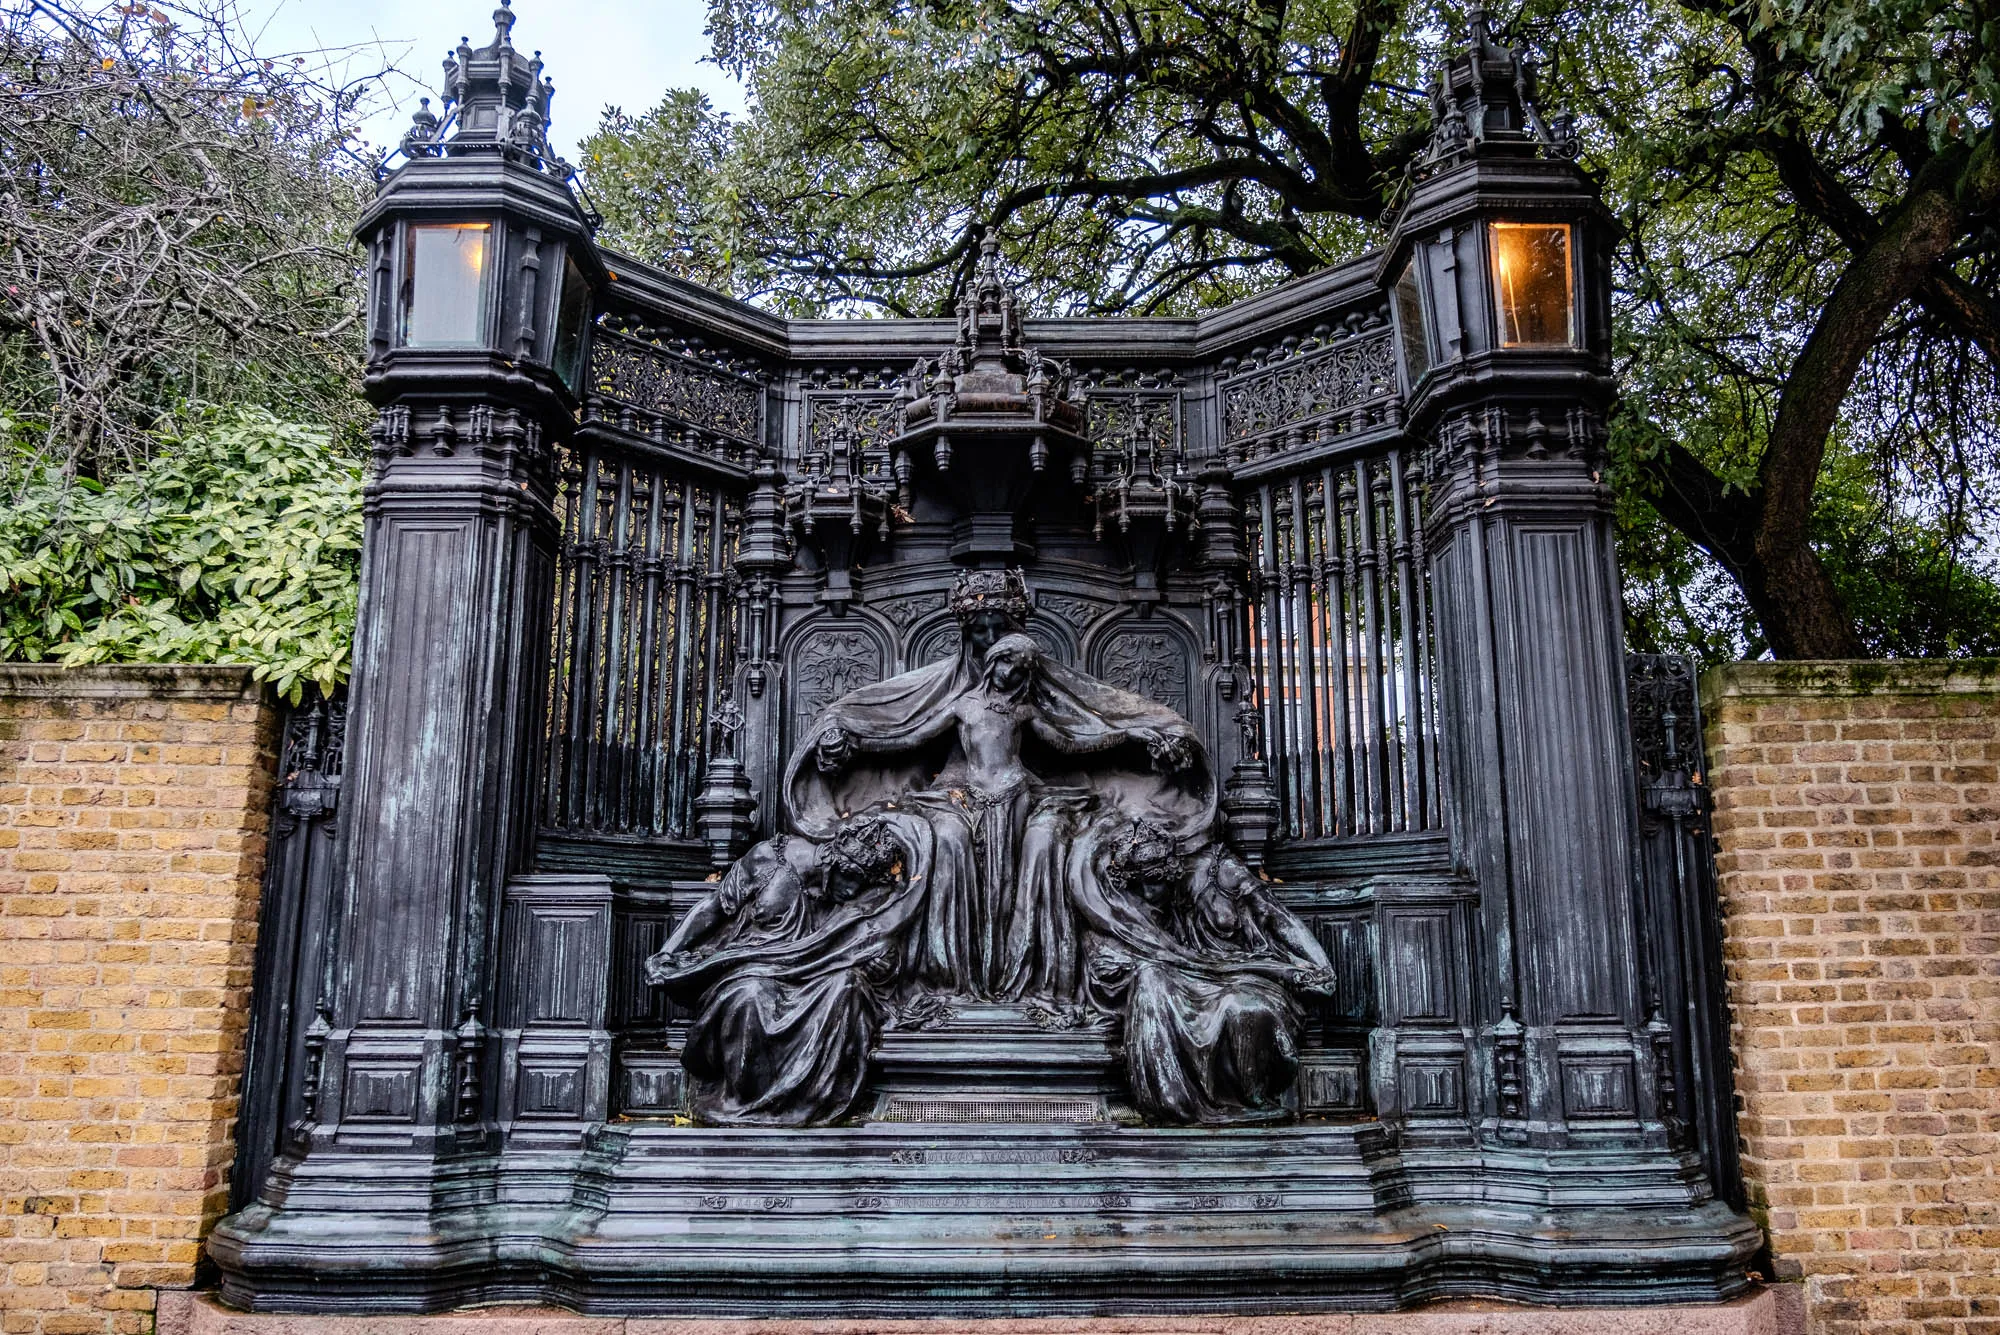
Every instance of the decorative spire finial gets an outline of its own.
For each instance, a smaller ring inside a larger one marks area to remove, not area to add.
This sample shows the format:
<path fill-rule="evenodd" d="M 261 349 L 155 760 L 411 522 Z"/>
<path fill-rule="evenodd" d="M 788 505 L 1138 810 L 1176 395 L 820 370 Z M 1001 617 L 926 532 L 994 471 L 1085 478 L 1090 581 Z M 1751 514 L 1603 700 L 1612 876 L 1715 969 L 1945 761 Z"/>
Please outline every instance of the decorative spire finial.
<path fill-rule="evenodd" d="M 494 37 L 488 45 L 475 49 L 467 36 L 445 59 L 443 101 L 439 119 L 426 126 L 420 114 L 416 136 L 405 143 L 438 143 L 448 125 L 451 154 L 486 148 L 513 153 L 536 167 L 565 176 L 572 170 L 553 153 L 546 139 L 554 84 L 544 76 L 541 52 L 536 51 L 531 60 L 521 60 L 510 39 L 517 18 L 509 0 L 500 0 L 492 15 Z"/>

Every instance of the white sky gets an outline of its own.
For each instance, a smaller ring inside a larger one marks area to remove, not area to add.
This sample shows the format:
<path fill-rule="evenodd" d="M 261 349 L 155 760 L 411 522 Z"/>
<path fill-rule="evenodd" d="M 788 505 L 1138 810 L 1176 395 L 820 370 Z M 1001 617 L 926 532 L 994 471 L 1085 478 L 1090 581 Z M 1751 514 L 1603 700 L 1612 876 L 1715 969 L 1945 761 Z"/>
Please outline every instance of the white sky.
<path fill-rule="evenodd" d="M 557 152 L 575 161 L 577 141 L 594 128 L 605 105 L 615 105 L 634 115 L 652 108 L 669 87 L 698 87 L 720 108 L 740 113 L 745 102 L 742 88 L 705 58 L 705 0 L 514 0 L 513 43 L 524 53 L 539 49 L 555 88 L 550 139 Z M 241 0 L 241 13 L 254 50 L 266 58 L 304 51 L 353 48 L 344 58 L 354 75 L 393 63 L 406 77 L 391 80 L 363 131 L 375 144 L 392 145 L 399 139 L 420 96 L 429 95 L 436 106 L 443 56 L 466 35 L 476 48 L 492 41 L 492 0 Z"/>

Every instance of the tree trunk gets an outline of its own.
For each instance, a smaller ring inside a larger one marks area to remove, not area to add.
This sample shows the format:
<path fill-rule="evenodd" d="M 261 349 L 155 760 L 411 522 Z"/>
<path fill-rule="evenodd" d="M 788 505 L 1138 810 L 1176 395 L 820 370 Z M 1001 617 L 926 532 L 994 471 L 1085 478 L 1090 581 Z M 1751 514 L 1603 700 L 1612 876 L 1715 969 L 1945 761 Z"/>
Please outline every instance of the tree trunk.
<path fill-rule="evenodd" d="M 1762 625 L 1768 645 L 1778 658 L 1854 658 L 1866 652 L 1843 601 L 1810 543 L 1813 500 L 1829 437 L 1861 364 L 1896 308 L 1920 292 L 1943 286 L 1935 267 L 1969 223 L 2000 199 L 2000 155 L 1990 134 L 1976 149 L 1954 148 L 1938 154 L 1919 172 L 1908 193 L 1846 267 L 1787 379 L 1754 489 L 1731 495 L 1699 460 L 1676 445 L 1654 460 L 1653 472 L 1662 485 L 1657 507 L 1664 517 L 1717 559 L 1739 584 Z"/>

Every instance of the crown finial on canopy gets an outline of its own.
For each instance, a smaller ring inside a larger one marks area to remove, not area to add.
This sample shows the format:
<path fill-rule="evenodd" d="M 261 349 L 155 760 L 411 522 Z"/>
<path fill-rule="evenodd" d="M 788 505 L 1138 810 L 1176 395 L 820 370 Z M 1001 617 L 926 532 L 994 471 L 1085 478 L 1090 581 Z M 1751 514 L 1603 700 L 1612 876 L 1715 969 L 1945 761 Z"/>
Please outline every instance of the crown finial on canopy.
<path fill-rule="evenodd" d="M 1493 44 L 1488 10 L 1483 5 L 1473 7 L 1469 14 L 1468 23 L 1470 43 L 1477 52 L 1482 52 Z"/>

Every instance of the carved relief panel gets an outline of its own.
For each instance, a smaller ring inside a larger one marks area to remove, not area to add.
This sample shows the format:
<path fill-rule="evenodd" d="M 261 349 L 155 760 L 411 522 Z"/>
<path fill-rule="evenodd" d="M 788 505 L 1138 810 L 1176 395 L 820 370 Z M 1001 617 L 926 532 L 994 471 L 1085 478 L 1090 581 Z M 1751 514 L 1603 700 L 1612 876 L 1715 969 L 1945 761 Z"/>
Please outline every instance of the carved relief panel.
<path fill-rule="evenodd" d="M 949 619 L 921 628 L 912 638 L 905 665 L 910 668 L 920 667 L 957 653 L 959 646 L 959 631 L 955 622 Z M 1075 650 L 1064 631 L 1038 617 L 1031 617 L 1025 631 L 1037 644 L 1045 656 L 1067 665 L 1074 665 L 1076 658 Z"/>
<path fill-rule="evenodd" d="M 1098 644 L 1095 654 L 1095 674 L 1110 683 L 1163 704 L 1186 716 L 1191 716 L 1190 663 L 1193 654 L 1180 635 L 1162 628 L 1136 625 L 1114 629 Z"/>
<path fill-rule="evenodd" d="M 810 630 L 794 641 L 790 651 L 790 685 L 789 736 L 795 742 L 823 706 L 853 690 L 888 676 L 884 650 L 874 633 L 854 627 L 829 626 Z"/>

